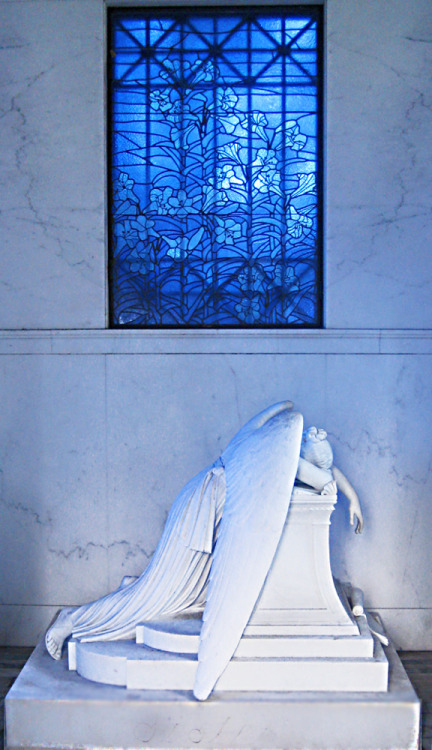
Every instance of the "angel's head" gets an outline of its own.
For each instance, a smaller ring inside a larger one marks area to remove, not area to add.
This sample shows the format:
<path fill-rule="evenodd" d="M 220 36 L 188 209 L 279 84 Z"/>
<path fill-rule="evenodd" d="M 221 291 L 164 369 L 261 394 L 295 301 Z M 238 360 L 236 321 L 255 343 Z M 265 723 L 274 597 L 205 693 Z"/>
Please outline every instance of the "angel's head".
<path fill-rule="evenodd" d="M 333 454 L 332 449 L 328 440 L 326 430 L 312 426 L 303 432 L 301 448 L 301 457 L 319 467 L 325 469 L 330 469 L 333 463 Z"/>

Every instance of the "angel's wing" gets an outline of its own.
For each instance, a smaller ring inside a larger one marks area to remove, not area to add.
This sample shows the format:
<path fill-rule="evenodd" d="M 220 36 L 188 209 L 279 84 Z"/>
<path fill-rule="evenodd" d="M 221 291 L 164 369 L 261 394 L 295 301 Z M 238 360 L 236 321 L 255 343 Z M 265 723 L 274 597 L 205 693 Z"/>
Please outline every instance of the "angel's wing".
<path fill-rule="evenodd" d="M 285 522 L 297 469 L 302 433 L 303 421 L 301 415 L 288 411 L 288 404 L 272 411 L 267 421 L 258 422 L 258 428 L 248 430 L 243 439 L 235 439 L 222 456 L 226 472 L 226 498 L 219 535 L 215 548 L 202 628 L 194 693 L 199 700 L 206 699 L 234 653 L 257 600 L 274 557 Z"/>

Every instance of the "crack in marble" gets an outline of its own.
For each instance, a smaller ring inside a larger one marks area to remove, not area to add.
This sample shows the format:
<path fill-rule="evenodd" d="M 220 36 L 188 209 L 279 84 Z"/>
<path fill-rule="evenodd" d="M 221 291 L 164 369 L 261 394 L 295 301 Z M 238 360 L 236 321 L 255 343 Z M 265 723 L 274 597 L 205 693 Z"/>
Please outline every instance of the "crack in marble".
<path fill-rule="evenodd" d="M 425 209 L 426 210 L 413 213 L 407 214 L 397 217 L 388 217 L 382 214 L 378 220 L 370 224 L 371 227 L 380 227 L 385 225 L 390 226 L 405 221 L 409 221 L 414 219 L 423 218 L 428 218 L 432 216 L 432 205 L 428 210 L 426 206 Z"/>
<path fill-rule="evenodd" d="M 405 156 L 408 160 L 408 164 L 402 165 L 395 175 L 395 179 L 398 181 L 400 193 L 399 198 L 392 210 L 394 215 L 390 216 L 382 213 L 378 221 L 373 224 L 376 226 L 388 226 L 397 223 L 402 219 L 411 218 L 417 218 L 421 215 L 428 217 L 432 215 L 432 210 L 429 206 L 420 212 L 411 213 L 409 217 L 403 215 L 401 210 L 410 205 L 409 200 L 410 189 L 406 183 L 412 173 L 412 169 L 417 166 L 417 157 L 418 143 L 412 140 L 411 135 L 411 131 L 415 127 L 414 114 L 419 108 L 424 109 L 429 113 L 432 109 L 432 104 L 427 103 L 424 92 L 417 89 L 412 89 L 414 96 L 405 110 L 405 119 L 406 125 L 400 131 L 404 147 L 404 152 Z M 374 240 L 377 235 L 373 235 Z"/>
<path fill-rule="evenodd" d="M 428 112 L 432 110 L 432 103 L 430 104 L 427 103 L 426 98 L 424 91 L 413 89 L 413 90 L 417 95 L 406 109 L 405 114 L 406 118 L 410 120 L 412 114 L 418 106 L 422 109 L 426 109 Z M 401 131 L 405 133 L 405 130 Z"/>
<path fill-rule="evenodd" d="M 23 193 L 27 206 L 31 213 L 36 224 L 41 227 L 45 234 L 48 232 L 49 224 L 37 208 L 34 202 L 33 196 L 36 179 L 26 164 L 26 159 L 28 147 L 32 145 L 33 139 L 28 131 L 28 121 L 22 104 L 18 103 L 21 98 L 27 94 L 41 79 L 52 71 L 56 66 L 55 62 L 46 69 L 24 79 L 24 87 L 19 91 L 10 97 L 10 107 L 1 113 L 1 119 L 14 112 L 18 114 L 20 122 L 15 125 L 14 129 L 17 133 L 20 143 L 16 148 L 14 152 L 15 163 L 17 170 L 27 181 L 27 186 Z"/>
<path fill-rule="evenodd" d="M 432 457 L 429 462 L 425 473 L 423 477 L 419 478 L 414 477 L 411 473 L 403 473 L 399 471 L 395 465 L 393 465 L 390 471 L 390 475 L 395 475 L 398 486 L 402 487 L 407 481 L 411 482 L 416 485 L 420 486 L 428 484 L 428 480 L 432 473 Z"/>
<path fill-rule="evenodd" d="M 235 411 L 240 424 L 242 424 L 240 403 L 239 390 L 237 375 L 231 363 L 228 362 L 228 366 L 229 370 L 233 377 L 234 391 Z"/>
<path fill-rule="evenodd" d="M 52 519 L 49 515 L 44 521 L 41 514 L 34 510 L 32 507 L 20 502 L 16 503 L 8 501 L 1 497 L 0 498 L 0 504 L 8 510 L 17 511 L 18 513 L 22 513 L 28 517 L 32 518 L 34 522 L 38 525 L 45 527 L 50 527 L 52 524 Z"/>
<path fill-rule="evenodd" d="M 153 551 L 149 552 L 144 548 L 137 544 L 133 545 L 126 540 L 119 540 L 108 544 L 89 542 L 84 545 L 77 544 L 67 551 L 62 549 L 58 549 L 48 546 L 48 551 L 58 557 L 68 560 L 72 557 L 76 556 L 80 559 L 89 559 L 89 555 L 91 550 L 98 551 L 96 550 L 109 551 L 118 547 L 126 547 L 127 551 L 124 560 L 126 561 L 137 557 L 143 554 L 148 560 L 153 555 Z"/>
<path fill-rule="evenodd" d="M 367 429 L 362 429 L 359 434 L 355 444 L 354 444 L 348 440 L 344 440 L 334 433 L 328 433 L 331 438 L 340 445 L 347 448 L 352 454 L 359 454 L 361 452 L 361 444 L 364 436 L 367 440 L 367 446 L 366 455 L 370 455 L 373 451 L 370 446 L 375 447 L 379 456 L 384 457 L 389 455 L 393 458 L 396 458 L 396 454 L 393 453 L 389 445 L 382 445 L 377 439 L 372 437 L 371 433 Z"/>
<path fill-rule="evenodd" d="M 21 120 L 21 123 L 23 126 L 26 125 L 27 120 L 25 115 L 21 108 L 17 105 L 16 100 L 20 94 L 11 97 L 10 104 L 9 108 L 2 110 L 0 115 L 0 119 L 2 119 L 13 112 L 17 113 Z"/>
<path fill-rule="evenodd" d="M 13 43 L 9 44 L 0 44 L 0 51 L 7 50 L 21 50 L 21 49 L 30 47 L 30 43 Z"/>
<path fill-rule="evenodd" d="M 432 38 L 425 38 L 409 36 L 404 36 L 403 39 L 416 43 L 421 43 L 432 44 Z"/>
<path fill-rule="evenodd" d="M 355 444 L 347 440 L 342 439 L 333 433 L 329 433 L 331 439 L 340 445 L 347 448 L 350 452 L 358 456 L 375 454 L 380 458 L 390 458 L 391 464 L 389 471 L 389 475 L 394 476 L 398 487 L 402 487 L 408 482 L 418 486 L 423 486 L 428 484 L 428 480 L 432 473 L 432 457 L 429 461 L 423 476 L 417 477 L 408 472 L 403 472 L 397 467 L 398 455 L 390 445 L 381 442 L 372 436 L 368 430 L 362 429 L 357 439 Z"/>
<path fill-rule="evenodd" d="M 393 73 L 399 79 L 405 79 L 408 74 L 398 69 L 378 56 L 364 50 L 364 48 L 361 49 L 345 44 L 337 39 L 333 35 L 332 44 L 336 49 L 336 47 L 349 53 L 350 56 L 358 56 L 366 59 L 371 60 L 379 66 Z"/>
<path fill-rule="evenodd" d="M 221 725 L 217 732 L 211 737 L 211 741 L 212 743 L 218 738 L 221 736 L 231 720 L 231 716 L 229 715 L 228 715 Z M 242 729 L 237 733 L 236 738 L 237 739 L 240 734 L 242 730 Z"/>
<path fill-rule="evenodd" d="M 404 101 L 409 103 L 400 112 L 400 127 L 392 131 L 392 135 L 399 141 L 398 157 L 394 162 L 392 179 L 393 183 L 391 204 L 380 208 L 379 203 L 361 202 L 357 204 L 343 206 L 344 212 L 349 210 L 360 216 L 375 213 L 370 222 L 363 220 L 357 231 L 365 236 L 364 246 L 359 245 L 356 249 L 357 257 L 347 253 L 334 265 L 339 274 L 331 286 L 344 281 L 361 269 L 367 274 L 379 279 L 385 278 L 387 283 L 392 280 L 400 285 L 402 266 L 396 263 L 394 268 L 387 263 L 385 271 L 375 270 L 379 267 L 378 258 L 388 253 L 388 247 L 383 239 L 383 232 L 398 226 L 400 221 L 430 219 L 432 210 L 429 204 L 419 204 L 413 170 L 421 168 L 421 150 L 424 146 L 424 137 L 418 132 L 419 122 L 426 129 L 425 113 L 429 114 L 432 106 L 429 102 L 427 92 L 416 87 L 413 79 L 416 75 L 416 71 L 410 68 L 405 70 L 386 61 L 378 55 L 352 45 L 346 44 L 330 36 L 330 40 L 336 48 L 349 51 L 351 55 L 357 55 L 391 71 L 400 79 L 399 88 L 405 91 Z M 409 287 L 418 289 L 429 285 L 431 280 L 408 282 Z M 403 281 L 405 289 L 407 285 L 406 274 L 404 273 Z M 422 57 L 418 56 L 417 64 L 422 64 Z M 416 37 L 405 37 L 410 41 L 415 41 Z M 404 58 L 402 54 L 398 59 L 403 63 Z M 422 43 L 430 40 L 422 37 Z M 377 126 L 382 127 L 382 123 L 377 121 Z M 399 104 L 399 99 L 395 99 L 395 104 Z"/>

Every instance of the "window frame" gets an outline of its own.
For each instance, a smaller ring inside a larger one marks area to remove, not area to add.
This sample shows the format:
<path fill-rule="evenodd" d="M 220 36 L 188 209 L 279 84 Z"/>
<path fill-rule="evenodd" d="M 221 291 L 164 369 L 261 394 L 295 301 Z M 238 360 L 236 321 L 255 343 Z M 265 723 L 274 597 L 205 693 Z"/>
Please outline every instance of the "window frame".
<path fill-rule="evenodd" d="M 283 6 L 279 3 L 266 2 L 262 5 L 250 3 L 250 7 L 258 7 L 264 11 L 283 7 L 296 13 L 314 13 L 317 23 L 317 83 L 316 88 L 317 110 L 317 149 L 316 162 L 317 170 L 316 189 L 317 193 L 316 280 L 316 321 L 297 323 L 279 323 L 272 325 L 260 322 L 237 324 L 165 324 L 149 325 L 114 322 L 114 308 L 112 283 L 113 205 L 112 173 L 113 101 L 111 83 L 112 60 L 111 47 L 113 17 L 117 15 L 139 13 L 152 7 L 147 4 L 133 6 L 112 4 L 107 6 L 107 106 L 107 190 L 107 239 L 108 251 L 107 272 L 108 294 L 108 328 L 116 330 L 154 331 L 161 330 L 184 332 L 189 330 L 202 331 L 251 331 L 255 330 L 290 331 L 306 329 L 319 330 L 324 328 L 324 135 L 324 6 L 316 2 L 298 4 L 290 2 Z M 228 6 L 228 4 L 190 6 L 188 2 L 153 6 L 158 13 L 165 10 L 169 11 L 176 7 L 198 12 L 202 9 L 216 13 L 222 9 L 229 7 L 234 13 L 237 8 L 241 12 L 245 5 Z"/>

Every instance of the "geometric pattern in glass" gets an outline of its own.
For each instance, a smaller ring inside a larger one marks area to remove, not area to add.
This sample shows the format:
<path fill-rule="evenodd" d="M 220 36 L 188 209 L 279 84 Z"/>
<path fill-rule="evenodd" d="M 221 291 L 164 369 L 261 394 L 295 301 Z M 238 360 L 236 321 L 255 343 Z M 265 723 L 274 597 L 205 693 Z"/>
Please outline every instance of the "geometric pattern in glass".
<path fill-rule="evenodd" d="M 173 8 L 112 11 L 110 21 L 110 103 L 111 107 L 110 202 L 111 231 L 110 260 L 111 325 L 125 327 L 290 327 L 321 326 L 321 140 L 320 9 L 313 6 L 263 9 L 256 7 L 237 8 Z"/>

